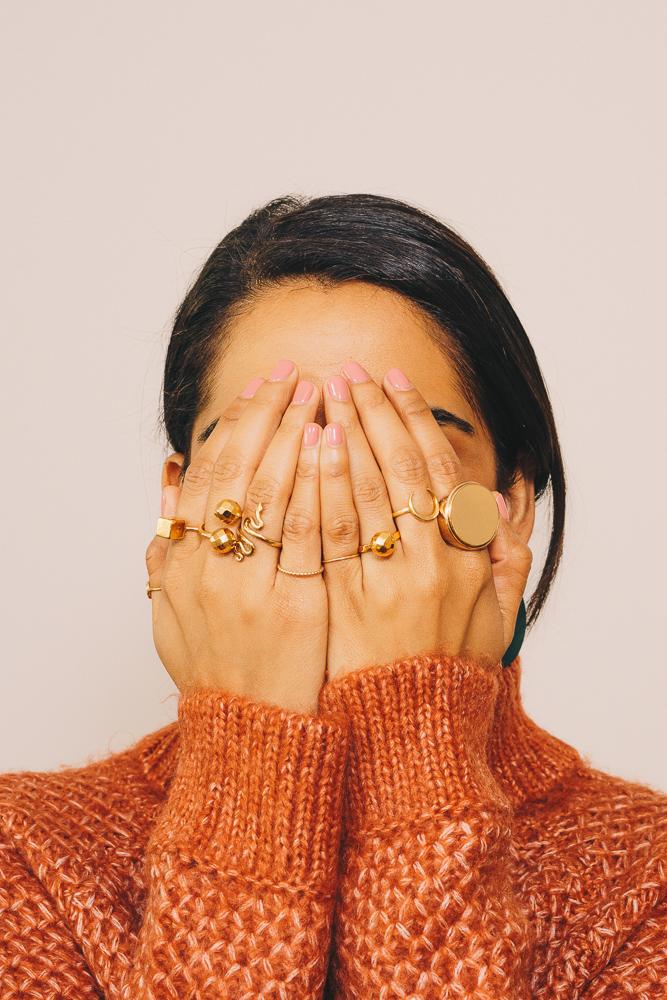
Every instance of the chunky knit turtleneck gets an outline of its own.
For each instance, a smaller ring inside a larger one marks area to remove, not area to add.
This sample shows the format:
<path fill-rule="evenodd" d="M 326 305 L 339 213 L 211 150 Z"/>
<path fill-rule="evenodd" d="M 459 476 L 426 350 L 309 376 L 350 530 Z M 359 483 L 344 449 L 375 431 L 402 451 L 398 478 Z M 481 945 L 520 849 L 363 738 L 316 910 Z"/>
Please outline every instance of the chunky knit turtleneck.
<path fill-rule="evenodd" d="M 232 998 L 236 999 L 485 1000 L 654 998 L 667 996 L 667 794 L 597 770 L 572 747 L 540 728 L 524 713 L 520 693 L 521 659 L 509 666 L 433 653 L 369 667 L 330 682 L 322 688 L 318 716 L 302 715 L 207 688 L 179 695 L 178 719 L 124 750 L 83 766 L 0 775 L 0 1000 Z"/>

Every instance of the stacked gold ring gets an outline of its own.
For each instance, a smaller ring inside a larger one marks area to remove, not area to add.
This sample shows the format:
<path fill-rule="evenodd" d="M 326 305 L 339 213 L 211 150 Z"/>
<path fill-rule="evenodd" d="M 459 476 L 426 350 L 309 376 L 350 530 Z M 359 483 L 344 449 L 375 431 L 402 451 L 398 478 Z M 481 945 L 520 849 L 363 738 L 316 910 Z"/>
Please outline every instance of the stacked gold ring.
<path fill-rule="evenodd" d="M 414 491 L 410 494 L 407 506 L 391 513 L 394 519 L 408 512 L 421 521 L 430 521 L 442 515 L 446 542 L 457 548 L 469 550 L 480 550 L 487 547 L 496 536 L 500 519 L 500 513 L 492 491 L 475 481 L 466 481 L 456 486 L 447 496 L 441 499 L 427 486 L 427 490 L 432 498 L 432 510 L 427 514 L 419 514 L 413 503 Z M 276 548 L 282 548 L 282 542 L 265 536 L 260 531 L 264 524 L 261 514 L 263 507 L 261 501 L 257 504 L 254 516 L 242 518 L 243 509 L 237 501 L 226 498 L 220 502 L 214 513 L 224 525 L 210 533 L 204 526 L 187 525 L 183 518 L 158 517 L 156 535 L 173 540 L 181 540 L 187 530 L 196 531 L 208 539 L 216 551 L 222 554 L 233 553 L 236 560 L 241 561 L 254 552 L 255 545 L 251 538 L 257 538 Z M 277 567 L 279 571 L 292 576 L 312 576 L 323 572 L 324 564 L 349 559 L 370 551 L 379 558 L 391 558 L 401 537 L 399 529 L 376 532 L 368 543 L 360 545 L 354 553 L 324 560 L 317 570 L 304 572 L 287 570 L 278 563 Z M 153 587 L 147 581 L 146 590 L 148 598 L 160 587 Z M 242 517 L 241 527 L 236 530 L 232 527 Z"/>

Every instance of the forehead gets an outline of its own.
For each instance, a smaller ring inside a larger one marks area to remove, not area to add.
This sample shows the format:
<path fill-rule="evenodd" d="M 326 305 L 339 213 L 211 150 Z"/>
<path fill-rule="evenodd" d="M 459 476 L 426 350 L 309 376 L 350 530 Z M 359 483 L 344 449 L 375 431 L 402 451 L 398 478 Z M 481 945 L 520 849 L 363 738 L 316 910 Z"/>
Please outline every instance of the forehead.
<path fill-rule="evenodd" d="M 358 360 L 379 383 L 389 368 L 402 367 L 431 405 L 449 406 L 460 416 L 476 424 L 472 409 L 459 391 L 455 370 L 446 355 L 429 334 L 429 319 L 401 295 L 357 280 L 327 288 L 309 281 L 290 281 L 279 286 L 263 289 L 248 303 L 230 324 L 227 344 L 216 372 L 214 395 L 196 423 L 198 428 L 221 412 L 254 376 L 267 376 L 278 359 L 289 358 L 297 364 L 300 377 L 321 385 L 348 360 Z"/>

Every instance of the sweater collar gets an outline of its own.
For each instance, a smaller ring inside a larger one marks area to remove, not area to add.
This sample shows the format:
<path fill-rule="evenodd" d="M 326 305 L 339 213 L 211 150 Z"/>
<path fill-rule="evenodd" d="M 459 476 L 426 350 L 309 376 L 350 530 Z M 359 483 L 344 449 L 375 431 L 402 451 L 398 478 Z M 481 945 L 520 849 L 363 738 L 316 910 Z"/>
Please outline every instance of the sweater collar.
<path fill-rule="evenodd" d="M 525 802 L 541 798 L 574 771 L 587 766 L 576 749 L 542 728 L 526 713 L 521 696 L 522 659 L 518 656 L 511 664 L 499 671 L 498 693 L 494 705 L 494 718 L 490 729 L 487 747 L 487 757 L 492 774 L 515 809 Z M 174 773 L 179 745 L 179 722 L 175 721 L 145 736 L 130 751 L 137 755 L 147 779 L 160 795 L 166 795 Z"/>

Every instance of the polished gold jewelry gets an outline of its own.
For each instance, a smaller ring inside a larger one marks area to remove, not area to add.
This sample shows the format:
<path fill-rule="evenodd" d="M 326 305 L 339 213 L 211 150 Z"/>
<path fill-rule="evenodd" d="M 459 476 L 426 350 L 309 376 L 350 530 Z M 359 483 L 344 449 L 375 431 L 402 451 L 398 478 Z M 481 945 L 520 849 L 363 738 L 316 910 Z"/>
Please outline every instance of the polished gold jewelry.
<path fill-rule="evenodd" d="M 248 536 L 251 535 L 267 543 L 273 547 L 282 548 L 282 541 L 269 538 L 260 533 L 259 529 L 264 526 L 264 522 L 261 516 L 263 506 L 260 501 L 256 507 L 254 517 L 247 516 L 243 519 L 242 526 L 239 530 L 239 537 L 235 557 L 239 562 L 246 556 L 252 554 L 255 548 L 254 544 Z"/>
<path fill-rule="evenodd" d="M 284 568 L 278 562 L 277 569 L 281 572 L 287 575 L 304 577 L 318 575 L 323 572 L 323 566 L 320 566 L 317 570 L 305 572 L 303 571 L 291 571 Z"/>
<path fill-rule="evenodd" d="M 444 520 L 446 541 L 458 548 L 469 550 L 479 550 L 487 547 L 496 536 L 500 519 L 500 513 L 493 492 L 478 482 L 467 481 L 458 485 L 445 497 L 439 501 L 440 512 Z"/>
<path fill-rule="evenodd" d="M 152 600 L 152 593 L 157 591 L 161 591 L 163 589 L 160 587 L 150 587 L 150 581 L 147 581 L 146 586 L 146 593 L 148 598 Z"/>
<path fill-rule="evenodd" d="M 158 516 L 157 520 L 156 535 L 169 539 L 183 539 L 186 529 L 186 524 L 184 519 L 180 518 Z"/>
<path fill-rule="evenodd" d="M 400 531 L 395 530 L 393 531 L 381 531 L 374 534 L 369 543 L 361 546 L 358 550 L 360 554 L 371 551 L 380 558 L 387 558 L 393 555 L 396 548 L 396 543 L 400 537 Z"/>
<path fill-rule="evenodd" d="M 427 492 L 431 495 L 433 503 L 432 511 L 427 515 L 421 515 L 415 510 L 413 499 L 414 495 L 414 491 L 409 495 L 408 506 L 396 511 L 392 511 L 392 516 L 395 518 L 405 513 L 412 513 L 419 521 L 430 521 L 436 519 L 440 512 L 440 503 L 435 493 L 428 487 L 426 487 Z"/>
<path fill-rule="evenodd" d="M 224 524 L 229 525 L 233 524 L 242 517 L 242 507 L 238 502 L 232 499 L 226 498 L 219 503 L 214 512 L 215 516 L 222 520 Z"/>
<path fill-rule="evenodd" d="M 225 526 L 219 528 L 212 532 L 208 532 L 205 528 L 204 522 L 201 527 L 197 529 L 202 536 L 208 539 L 215 550 L 221 554 L 226 554 L 236 549 L 238 542 L 237 534 L 232 528 Z"/>
<path fill-rule="evenodd" d="M 375 533 L 372 537 L 369 543 L 359 546 L 356 552 L 346 555 L 322 560 L 323 564 L 355 557 L 367 551 L 371 551 L 377 556 L 381 558 L 387 558 L 393 555 L 396 548 L 396 542 L 401 538 L 400 531 L 397 529 L 393 531 L 380 531 Z"/>

